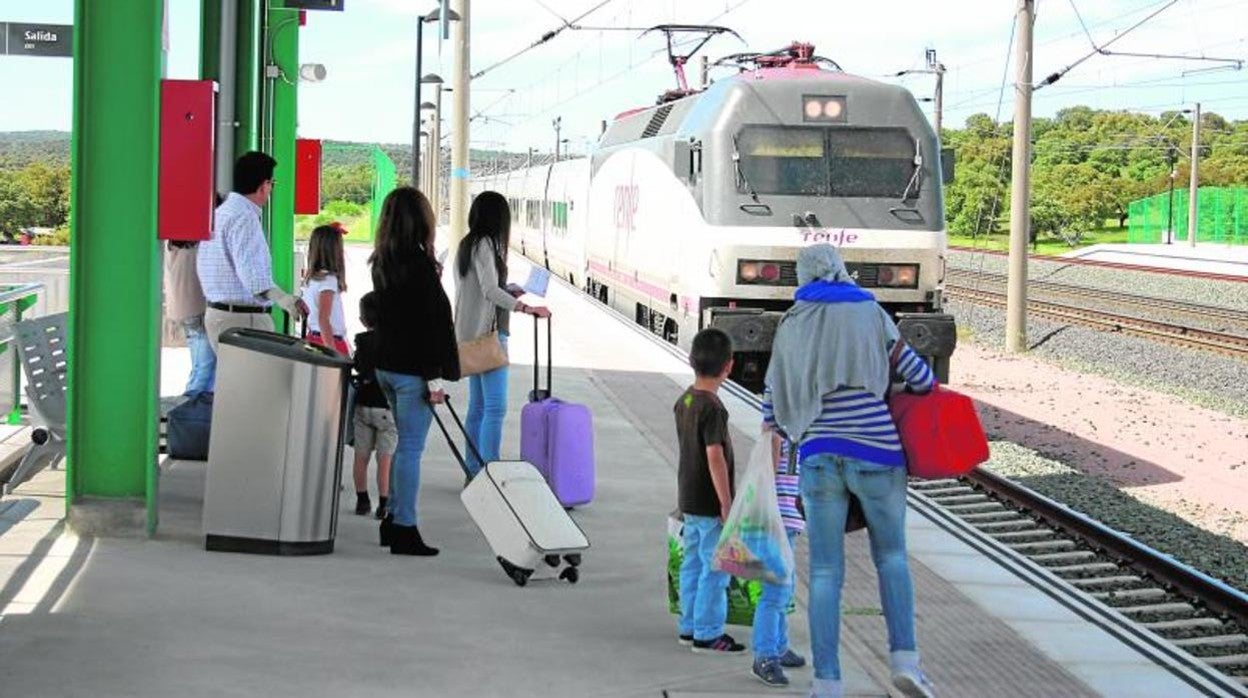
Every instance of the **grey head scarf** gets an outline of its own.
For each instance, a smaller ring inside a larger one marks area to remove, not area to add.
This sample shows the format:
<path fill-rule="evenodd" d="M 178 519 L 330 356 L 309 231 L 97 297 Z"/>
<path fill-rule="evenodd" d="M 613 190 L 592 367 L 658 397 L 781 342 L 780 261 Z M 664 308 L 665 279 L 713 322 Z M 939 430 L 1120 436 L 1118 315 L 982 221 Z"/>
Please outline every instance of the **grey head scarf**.
<path fill-rule="evenodd" d="M 889 386 L 889 350 L 900 337 L 896 325 L 869 293 L 858 288 L 846 269 L 837 249 L 826 243 L 803 248 L 797 259 L 798 290 L 794 304 L 781 320 L 774 341 L 765 384 L 771 389 L 775 418 L 779 426 L 790 439 L 799 440 L 821 413 L 824 396 L 839 389 L 863 389 L 883 399 Z"/>

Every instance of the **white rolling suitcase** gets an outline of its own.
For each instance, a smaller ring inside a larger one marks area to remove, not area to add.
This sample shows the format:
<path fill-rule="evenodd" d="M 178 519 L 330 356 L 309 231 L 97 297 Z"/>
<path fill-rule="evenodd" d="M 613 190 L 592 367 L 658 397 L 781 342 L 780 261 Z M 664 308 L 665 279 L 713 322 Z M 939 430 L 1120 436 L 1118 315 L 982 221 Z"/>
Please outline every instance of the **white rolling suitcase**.
<path fill-rule="evenodd" d="M 530 578 L 557 578 L 575 584 L 578 580 L 582 552 L 590 546 L 585 534 L 562 506 L 539 471 L 527 461 L 491 461 L 470 481 L 461 494 L 461 500 L 474 522 L 482 532 L 506 574 L 519 586 L 524 586 Z M 434 416 L 454 455 L 467 475 L 467 466 L 459 449 L 435 409 Z M 462 434 L 464 430 L 458 415 L 448 401 L 447 406 Z M 475 445 L 468 439 L 468 446 L 476 453 Z"/>

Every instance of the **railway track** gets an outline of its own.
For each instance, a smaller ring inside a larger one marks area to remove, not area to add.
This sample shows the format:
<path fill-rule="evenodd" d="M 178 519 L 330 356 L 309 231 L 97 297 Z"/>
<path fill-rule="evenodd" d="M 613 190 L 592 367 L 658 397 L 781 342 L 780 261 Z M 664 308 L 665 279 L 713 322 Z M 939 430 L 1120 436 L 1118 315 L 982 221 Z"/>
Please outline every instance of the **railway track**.
<path fill-rule="evenodd" d="M 1129 309 L 1135 315 L 1146 317 L 1162 314 L 1171 320 L 1175 316 L 1182 316 L 1204 324 L 1206 329 L 1248 336 L 1248 313 L 1237 309 L 1207 305 L 1154 296 L 1131 294 L 1079 285 L 1048 281 L 1030 280 L 1028 284 L 1029 292 L 1048 297 L 1060 297 L 1105 303 Z M 986 272 L 960 267 L 949 267 L 946 278 L 960 286 L 976 288 L 983 284 L 989 284 L 994 288 L 1004 288 L 1009 280 L 1006 274 Z"/>
<path fill-rule="evenodd" d="M 940 507 L 980 533 L 1112 610 L 1123 620 L 1177 648 L 1179 661 L 1186 661 L 1235 695 L 1248 695 L 1248 594 L 1233 588 L 1053 500 L 981 468 L 964 478 L 910 482 L 912 493 Z"/>
<path fill-rule="evenodd" d="M 1029 259 L 1063 264 L 1073 266 L 1086 266 L 1131 271 L 1199 278 L 1210 280 L 1248 283 L 1248 276 L 1222 273 L 1179 269 L 1127 263 L 1092 260 L 1074 257 L 1038 254 L 1028 254 Z M 1008 252 L 981 248 L 951 245 L 947 248 L 953 251 L 986 254 L 996 256 L 1007 256 Z"/>
<path fill-rule="evenodd" d="M 1083 325 L 1110 332 L 1118 332 L 1242 358 L 1248 357 L 1248 335 L 1202 328 L 1071 304 L 1029 297 L 1027 305 L 1029 313 L 1065 322 Z M 983 305 L 1004 308 L 1006 304 L 1005 290 L 987 289 L 972 285 L 961 279 L 946 281 L 945 290 L 947 296 Z M 1101 299 L 1122 298 L 1122 294 L 1098 293 Z M 1169 304 L 1179 302 L 1141 297 L 1139 302 L 1143 304 L 1156 299 Z M 1092 292 L 1081 297 L 1099 297 L 1095 289 L 1085 289 Z M 1186 312 L 1195 312 L 1193 304 L 1181 304 L 1188 306 Z"/>

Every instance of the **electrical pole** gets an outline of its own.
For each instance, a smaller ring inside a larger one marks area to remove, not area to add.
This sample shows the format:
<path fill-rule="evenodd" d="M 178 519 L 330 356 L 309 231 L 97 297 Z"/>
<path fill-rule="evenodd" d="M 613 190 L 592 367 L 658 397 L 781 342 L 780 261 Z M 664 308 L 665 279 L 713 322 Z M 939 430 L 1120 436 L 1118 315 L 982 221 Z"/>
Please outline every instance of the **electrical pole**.
<path fill-rule="evenodd" d="M 927 66 L 927 72 L 933 73 L 936 77 L 935 91 L 933 96 L 934 110 L 934 126 L 938 140 L 941 140 L 941 130 L 943 119 L 943 81 L 946 70 L 945 66 L 937 60 L 937 56 L 935 48 L 928 48 L 925 54 Z"/>
<path fill-rule="evenodd" d="M 1190 247 L 1196 247 L 1198 228 L 1198 196 L 1199 174 L 1199 153 L 1201 110 L 1200 103 L 1195 103 L 1191 149 L 1190 176 L 1190 186 L 1188 208 L 1188 239 Z"/>
<path fill-rule="evenodd" d="M 1006 351 L 1013 353 L 1026 351 L 1027 261 L 1030 220 L 1029 212 L 1030 196 L 1030 144 L 1031 122 L 1033 35 L 1035 0 L 1018 0 L 1017 21 L 1018 42 L 1015 53 L 1016 80 L 1012 160 L 1011 226 L 1008 269 L 1006 321 Z"/>
<path fill-rule="evenodd" d="M 470 165 L 469 140 L 470 40 L 470 0 L 458 0 L 460 20 L 456 25 L 453 36 L 455 49 L 455 67 L 453 76 L 452 113 L 452 129 L 450 187 L 450 235 L 448 243 L 453 250 L 467 233 L 467 187 Z M 435 140 L 433 152 L 440 153 L 440 144 Z"/>
<path fill-rule="evenodd" d="M 555 140 L 554 161 L 557 163 L 560 159 L 560 146 L 561 124 L 561 116 L 555 118 L 552 122 L 555 132 Z"/>

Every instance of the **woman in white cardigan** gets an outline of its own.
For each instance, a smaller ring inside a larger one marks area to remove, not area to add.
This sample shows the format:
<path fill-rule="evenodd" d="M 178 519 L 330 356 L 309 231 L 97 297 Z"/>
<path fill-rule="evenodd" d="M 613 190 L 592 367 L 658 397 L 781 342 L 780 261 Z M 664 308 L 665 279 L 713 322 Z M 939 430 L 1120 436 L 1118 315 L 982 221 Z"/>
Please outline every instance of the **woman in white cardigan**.
<path fill-rule="evenodd" d="M 467 342 L 496 330 L 500 342 L 506 351 L 511 312 L 521 312 L 541 317 L 549 317 L 549 309 L 525 305 L 506 288 L 507 272 L 507 256 L 511 218 L 508 204 L 502 194 L 487 190 L 474 199 L 468 217 L 469 231 L 458 247 L 455 267 L 457 274 L 455 310 L 455 328 L 458 341 Z M 469 377 L 470 396 L 465 428 L 485 463 L 498 459 L 507 404 L 508 365 Z M 471 448 L 465 448 L 469 467 L 474 475 L 485 464 L 476 458 Z"/>

